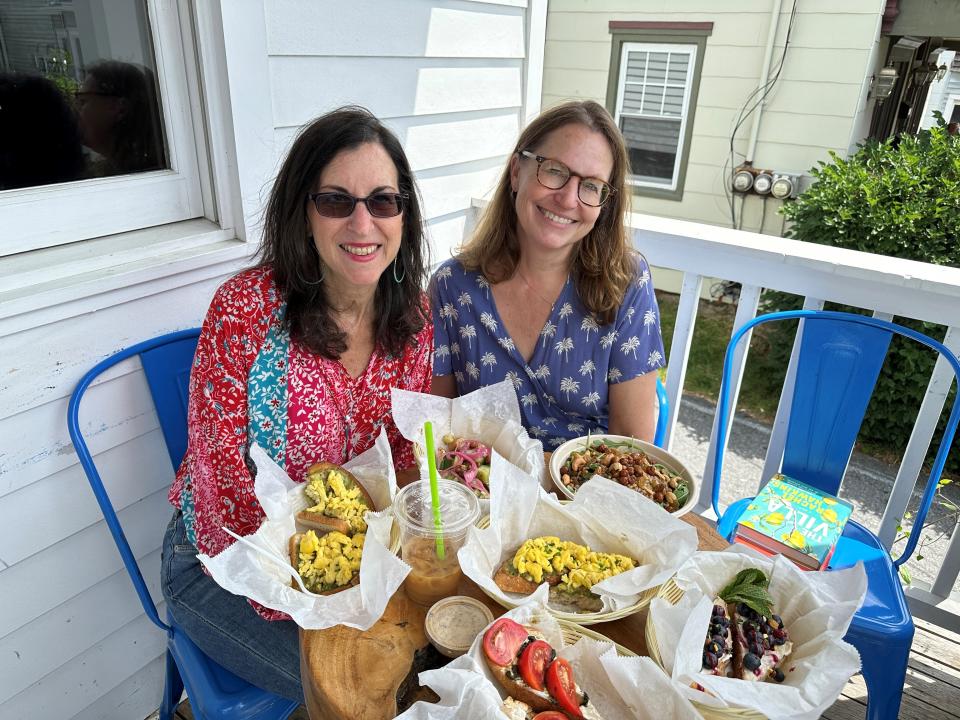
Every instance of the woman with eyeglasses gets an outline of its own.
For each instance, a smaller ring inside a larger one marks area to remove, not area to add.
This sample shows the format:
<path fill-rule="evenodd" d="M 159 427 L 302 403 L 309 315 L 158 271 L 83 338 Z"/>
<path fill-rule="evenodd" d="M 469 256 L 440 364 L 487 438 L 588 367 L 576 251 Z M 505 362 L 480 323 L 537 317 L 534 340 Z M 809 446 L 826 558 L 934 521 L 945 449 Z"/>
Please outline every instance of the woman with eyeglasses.
<path fill-rule="evenodd" d="M 255 497 L 248 452 L 257 443 L 296 481 L 303 481 L 308 467 L 320 460 L 340 464 L 370 448 L 385 429 L 397 469 L 413 466 L 412 449 L 391 420 L 391 387 L 428 392 L 431 378 L 432 326 L 424 292 L 426 248 L 414 177 L 398 139 L 368 111 L 348 106 L 318 118 L 300 132 L 281 167 L 266 209 L 260 264 L 233 277 L 216 291 L 202 327 L 190 381 L 187 452 L 168 497 L 176 509 L 164 541 L 162 585 L 171 613 L 195 643 L 220 664 L 254 684 L 288 698 L 302 699 L 297 628 L 285 615 L 253 604 L 224 590 L 204 574 L 195 554 L 216 555 L 233 542 L 223 526 L 243 536 L 255 532 L 265 517 Z"/>
<path fill-rule="evenodd" d="M 591 431 L 626 435 L 648 440 L 653 438 L 656 370 L 665 364 L 657 304 L 646 260 L 630 247 L 623 216 L 629 205 L 629 191 L 625 184 L 629 163 L 622 136 L 607 111 L 594 101 L 565 103 L 541 113 L 522 133 L 475 232 L 457 256 L 440 267 L 431 280 L 435 339 L 433 393 L 453 397 L 508 378 L 517 390 L 526 429 L 550 448 Z"/>

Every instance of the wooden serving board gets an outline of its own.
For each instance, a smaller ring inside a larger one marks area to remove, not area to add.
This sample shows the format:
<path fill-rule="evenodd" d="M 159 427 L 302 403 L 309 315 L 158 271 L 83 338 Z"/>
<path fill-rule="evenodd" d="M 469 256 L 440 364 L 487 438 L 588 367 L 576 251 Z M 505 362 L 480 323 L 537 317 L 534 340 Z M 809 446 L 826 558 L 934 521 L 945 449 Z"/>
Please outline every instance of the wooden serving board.
<path fill-rule="evenodd" d="M 301 669 L 307 710 L 313 720 L 388 720 L 417 699 L 429 697 L 429 689 L 418 695 L 415 682 L 416 672 L 429 668 L 416 666 L 431 662 L 432 649 L 424 633 L 424 621 L 427 608 L 411 602 L 402 587 L 388 603 L 383 617 L 369 630 L 363 631 L 340 626 L 320 631 L 301 631 Z M 645 656 L 644 626 L 647 615 L 644 611 L 623 619 L 594 625 L 590 628 Z M 722 550 L 729 544 L 701 517 L 691 513 L 680 518 L 697 528 L 700 550 Z M 458 592 L 478 599 L 486 604 L 497 617 L 506 610 L 487 597 L 472 581 L 465 578 L 461 582 Z M 402 707 L 398 708 L 398 691 L 403 686 Z M 408 678 L 413 680 L 413 691 L 408 691 Z"/>

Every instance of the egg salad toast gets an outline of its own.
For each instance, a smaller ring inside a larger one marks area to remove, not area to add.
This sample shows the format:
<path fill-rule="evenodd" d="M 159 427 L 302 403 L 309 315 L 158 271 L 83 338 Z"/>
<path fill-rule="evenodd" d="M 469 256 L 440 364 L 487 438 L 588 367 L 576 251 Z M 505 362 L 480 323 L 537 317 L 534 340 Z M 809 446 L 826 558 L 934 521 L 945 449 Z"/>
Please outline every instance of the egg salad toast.
<path fill-rule="evenodd" d="M 782 667 L 784 659 L 792 651 L 792 642 L 780 616 L 773 613 L 772 600 L 767 590 L 770 581 L 763 572 L 755 567 L 740 571 L 728 586 L 723 589 L 715 600 L 703 653 L 701 672 L 752 681 L 767 681 L 784 682 L 785 676 Z"/>
<path fill-rule="evenodd" d="M 580 612 L 598 611 L 603 607 L 599 596 L 592 592 L 592 587 L 603 580 L 634 568 L 637 564 L 631 558 L 621 555 L 594 551 L 585 546 L 550 536 L 542 536 L 525 541 L 508 560 L 501 565 L 492 579 L 502 591 L 528 595 L 534 592 L 539 585 L 545 582 L 550 585 L 550 599 L 552 603 L 575 606 Z"/>
<path fill-rule="evenodd" d="M 321 462 L 309 467 L 304 488 L 304 493 L 312 505 L 296 515 L 296 519 L 302 526 L 324 532 L 334 530 L 347 535 L 366 532 L 365 512 L 376 509 L 368 492 L 351 473 L 339 466 L 325 462 Z"/>
<path fill-rule="evenodd" d="M 304 533 L 298 533 L 291 537 L 289 543 L 289 551 L 291 563 L 297 570 L 307 588 L 312 592 L 319 594 L 331 594 L 358 584 L 365 533 L 357 533 L 349 537 L 337 531 L 331 531 L 319 537 L 312 529 Z M 292 587 L 299 587 L 294 580 Z"/>

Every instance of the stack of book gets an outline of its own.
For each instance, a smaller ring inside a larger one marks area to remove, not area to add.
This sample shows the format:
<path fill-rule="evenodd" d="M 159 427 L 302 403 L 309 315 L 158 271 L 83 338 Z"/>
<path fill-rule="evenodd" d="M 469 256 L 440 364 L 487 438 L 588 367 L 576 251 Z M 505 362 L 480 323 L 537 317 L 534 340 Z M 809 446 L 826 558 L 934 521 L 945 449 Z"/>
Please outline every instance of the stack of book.
<path fill-rule="evenodd" d="M 734 541 L 750 547 L 768 556 L 782 554 L 803 569 L 812 570 L 826 569 L 853 509 L 851 504 L 788 476 L 777 474 L 765 485 L 740 517 L 735 534 Z"/>

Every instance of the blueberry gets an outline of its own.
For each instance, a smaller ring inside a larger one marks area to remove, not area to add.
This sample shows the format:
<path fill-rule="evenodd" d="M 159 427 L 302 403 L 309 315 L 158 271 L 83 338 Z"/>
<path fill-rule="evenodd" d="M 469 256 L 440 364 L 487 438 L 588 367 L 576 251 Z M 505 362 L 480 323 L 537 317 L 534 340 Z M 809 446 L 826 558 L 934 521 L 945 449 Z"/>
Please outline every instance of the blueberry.
<path fill-rule="evenodd" d="M 703 665 L 711 669 L 715 669 L 717 667 L 718 661 L 717 655 L 711 652 L 707 651 L 703 653 Z"/>
<path fill-rule="evenodd" d="M 752 671 L 756 670 L 761 666 L 760 657 L 752 652 L 747 652 L 743 658 L 743 665 L 747 670 Z"/>
<path fill-rule="evenodd" d="M 725 646 L 725 638 L 719 634 L 714 634 L 711 639 L 714 643 L 721 647 Z"/>
<path fill-rule="evenodd" d="M 784 673 L 780 668 L 776 668 L 773 676 L 775 681 L 779 683 L 784 681 L 785 677 Z"/>

